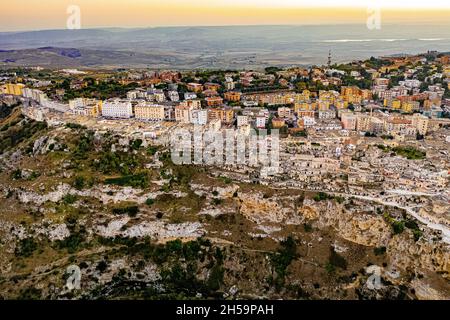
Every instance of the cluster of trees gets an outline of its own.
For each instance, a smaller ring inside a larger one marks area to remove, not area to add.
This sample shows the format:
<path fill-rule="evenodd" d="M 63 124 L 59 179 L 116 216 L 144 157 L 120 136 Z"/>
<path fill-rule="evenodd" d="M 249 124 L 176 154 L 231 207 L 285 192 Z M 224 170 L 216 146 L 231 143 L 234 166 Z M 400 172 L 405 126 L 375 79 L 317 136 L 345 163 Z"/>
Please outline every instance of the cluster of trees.
<path fill-rule="evenodd" d="M 123 85 L 115 81 L 97 81 L 91 78 L 87 78 L 83 80 L 87 83 L 86 87 L 78 89 L 72 89 L 70 80 L 66 79 L 61 83 L 55 86 L 55 89 L 64 89 L 65 93 L 63 99 L 66 101 L 80 97 L 93 98 L 104 100 L 114 97 L 126 97 L 127 92 L 134 89 L 138 87 L 138 83 L 131 83 Z"/>
<path fill-rule="evenodd" d="M 400 220 L 395 219 L 388 214 L 389 213 L 384 213 L 384 218 L 387 223 L 391 225 L 393 234 L 402 234 L 406 227 L 407 228 L 411 230 L 413 234 L 414 240 L 417 241 L 422 237 L 422 232 L 420 229 L 418 224 L 414 220 L 406 219 L 398 219 Z"/>
<path fill-rule="evenodd" d="M 114 152 L 109 151 L 105 152 L 102 152 L 98 160 L 93 164 L 96 169 L 106 174 L 119 173 L 124 175 L 128 175 L 135 171 L 139 166 L 140 162 L 137 156 L 133 154 L 122 152 Z"/>
<path fill-rule="evenodd" d="M 287 269 L 291 262 L 297 258 L 297 245 L 295 239 L 290 235 L 287 239 L 281 242 L 281 246 L 278 251 L 270 256 L 270 260 L 276 274 L 276 277 L 271 279 L 276 288 L 279 289 L 284 285 L 287 274 Z"/>
<path fill-rule="evenodd" d="M 419 150 L 411 146 L 399 146 L 392 148 L 388 146 L 384 145 L 377 145 L 377 147 L 385 152 L 392 152 L 397 155 L 399 155 L 406 158 L 410 160 L 418 160 L 425 159 L 426 157 L 426 152 L 424 151 Z"/>
<path fill-rule="evenodd" d="M 345 199 L 343 197 L 330 195 L 324 192 L 318 192 L 313 198 L 316 202 L 328 200 L 333 200 L 333 199 L 339 203 L 343 203 Z"/>

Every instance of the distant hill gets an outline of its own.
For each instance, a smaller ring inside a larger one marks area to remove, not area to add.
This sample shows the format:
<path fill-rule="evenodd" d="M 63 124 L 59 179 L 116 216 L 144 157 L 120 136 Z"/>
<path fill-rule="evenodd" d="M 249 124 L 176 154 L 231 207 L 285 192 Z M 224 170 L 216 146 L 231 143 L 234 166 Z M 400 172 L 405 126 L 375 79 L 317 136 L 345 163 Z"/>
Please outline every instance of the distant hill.
<path fill-rule="evenodd" d="M 97 66 L 121 66 L 162 68 L 169 67 L 182 69 L 195 68 L 257 68 L 269 65 L 305 65 L 326 63 L 329 49 L 332 51 L 333 61 L 338 62 L 399 53 L 412 54 L 430 50 L 450 51 L 450 28 L 446 26 L 383 25 L 381 30 L 368 30 L 365 25 L 328 25 L 326 26 L 239 26 L 217 27 L 171 27 L 132 29 L 102 29 L 56 30 L 4 33 L 0 33 L 0 65 L 7 66 L 25 65 L 68 66 L 86 67 Z"/>
<path fill-rule="evenodd" d="M 156 67 L 167 68 L 171 66 L 182 66 L 187 60 L 186 56 L 182 59 L 178 58 L 174 53 L 173 55 L 166 53 L 162 54 L 154 53 L 139 53 L 128 51 L 97 50 L 87 49 L 63 48 L 51 47 L 44 47 L 35 49 L 9 50 L 0 52 L 0 65 L 7 66 L 39 66 L 52 68 L 67 67 L 87 68 L 100 66 L 105 67 L 120 67 L 131 66 L 143 68 L 150 67 Z"/>

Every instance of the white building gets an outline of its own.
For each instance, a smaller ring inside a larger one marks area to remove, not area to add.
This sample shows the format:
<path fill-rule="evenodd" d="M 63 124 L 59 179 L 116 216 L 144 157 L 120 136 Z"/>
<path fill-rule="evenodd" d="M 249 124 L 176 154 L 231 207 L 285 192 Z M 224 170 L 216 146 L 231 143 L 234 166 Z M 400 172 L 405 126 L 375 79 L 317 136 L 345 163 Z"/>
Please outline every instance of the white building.
<path fill-rule="evenodd" d="M 321 119 L 332 119 L 336 118 L 336 112 L 333 110 L 319 110 L 318 113 L 318 118 Z"/>
<path fill-rule="evenodd" d="M 197 95 L 195 93 L 191 92 L 185 92 L 184 94 L 184 98 L 185 100 L 196 99 L 197 97 Z"/>
<path fill-rule="evenodd" d="M 45 100 L 47 100 L 47 98 L 46 94 L 42 91 L 37 89 L 33 89 L 27 88 L 26 87 L 22 89 L 22 96 L 26 98 L 34 100 L 40 104 L 42 105 Z"/>
<path fill-rule="evenodd" d="M 315 119 L 311 117 L 303 117 L 302 120 L 303 118 L 304 127 L 311 127 L 315 125 L 316 123 Z"/>
<path fill-rule="evenodd" d="M 179 101 L 179 95 L 177 91 L 169 91 L 168 93 L 168 97 L 170 101 L 177 102 Z"/>
<path fill-rule="evenodd" d="M 235 82 L 231 81 L 227 81 L 226 80 L 225 85 L 226 90 L 231 91 L 229 90 L 234 90 L 235 88 Z"/>
<path fill-rule="evenodd" d="M 127 94 L 127 99 L 131 100 L 142 99 L 146 99 L 147 97 L 147 93 L 145 90 L 141 89 L 135 89 L 137 90 L 129 91 Z"/>
<path fill-rule="evenodd" d="M 104 102 L 102 109 L 102 117 L 119 118 L 131 118 L 133 115 L 133 111 L 131 102 L 127 100 L 113 99 L 112 100 L 108 100 Z"/>
<path fill-rule="evenodd" d="M 399 80 L 399 85 L 402 86 L 404 86 L 410 88 L 419 88 L 422 82 L 416 79 L 406 79 L 408 80 L 400 81 Z"/>
<path fill-rule="evenodd" d="M 208 124 L 208 128 L 209 130 L 218 131 L 221 129 L 221 120 L 219 119 L 215 119 L 209 122 L 211 123 Z"/>
<path fill-rule="evenodd" d="M 153 91 L 155 98 L 155 100 L 158 102 L 163 102 L 167 99 L 165 99 L 165 95 L 163 91 L 164 90 L 157 89 Z"/>
<path fill-rule="evenodd" d="M 206 125 L 208 121 L 208 111 L 205 109 L 193 109 L 191 110 L 190 111 L 190 120 L 192 124 L 197 125 Z"/>
<path fill-rule="evenodd" d="M 237 118 L 237 127 L 240 127 L 248 125 L 249 121 L 248 120 L 248 116 L 242 115 L 238 115 Z"/>
<path fill-rule="evenodd" d="M 265 128 L 266 124 L 266 117 L 264 116 L 258 116 L 257 115 L 255 124 L 256 128 Z"/>

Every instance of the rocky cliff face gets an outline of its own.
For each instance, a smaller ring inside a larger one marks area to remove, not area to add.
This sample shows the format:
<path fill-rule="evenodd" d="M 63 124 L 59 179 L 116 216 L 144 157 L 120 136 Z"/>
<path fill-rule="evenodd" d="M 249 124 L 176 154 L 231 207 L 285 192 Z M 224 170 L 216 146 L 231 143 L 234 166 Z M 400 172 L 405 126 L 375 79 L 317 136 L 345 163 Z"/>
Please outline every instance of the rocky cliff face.
<path fill-rule="evenodd" d="M 269 222 L 282 224 L 287 223 L 294 224 L 311 223 L 321 229 L 329 227 L 333 228 L 340 237 L 351 242 L 365 246 L 374 247 L 385 247 L 393 269 L 407 270 L 424 269 L 445 274 L 447 278 L 450 271 L 450 251 L 449 246 L 443 243 L 436 243 L 431 240 L 421 239 L 416 242 L 409 231 L 399 235 L 393 235 L 391 226 L 384 220 L 382 215 L 374 213 L 360 213 L 347 210 L 343 205 L 331 200 L 317 202 L 309 199 L 304 200 L 302 204 L 296 207 L 293 203 L 289 205 L 281 204 L 287 198 L 279 197 L 273 197 L 265 200 L 261 194 L 240 194 L 238 199 L 241 203 L 240 212 L 247 218 L 257 223 Z"/>

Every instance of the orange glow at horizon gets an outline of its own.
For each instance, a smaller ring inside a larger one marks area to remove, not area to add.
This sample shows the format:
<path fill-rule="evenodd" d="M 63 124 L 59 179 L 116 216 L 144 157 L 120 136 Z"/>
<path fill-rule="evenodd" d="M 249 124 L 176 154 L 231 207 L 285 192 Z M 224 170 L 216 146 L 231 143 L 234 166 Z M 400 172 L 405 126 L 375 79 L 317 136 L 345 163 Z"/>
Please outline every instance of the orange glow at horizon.
<path fill-rule="evenodd" d="M 195 0 L 189 1 L 181 0 L 25 0 L 14 0 L 12 4 L 7 5 L 3 4 L 0 13 L 0 31 L 51 29 L 63 29 L 66 25 L 67 16 L 66 10 L 69 5 L 79 5 L 81 9 L 82 28 L 109 27 L 140 27 L 175 26 L 263 25 L 291 24 L 295 25 L 310 24 L 337 24 L 348 23 L 365 24 L 368 16 L 366 4 L 376 4 L 382 6 L 382 15 L 383 23 L 438 23 L 447 24 L 450 19 L 450 0 L 430 0 L 426 1 L 408 0 L 343 0 L 339 1 L 327 0 L 314 0 L 314 7 L 308 4 L 312 1 L 298 0 L 227 0 Z"/>

